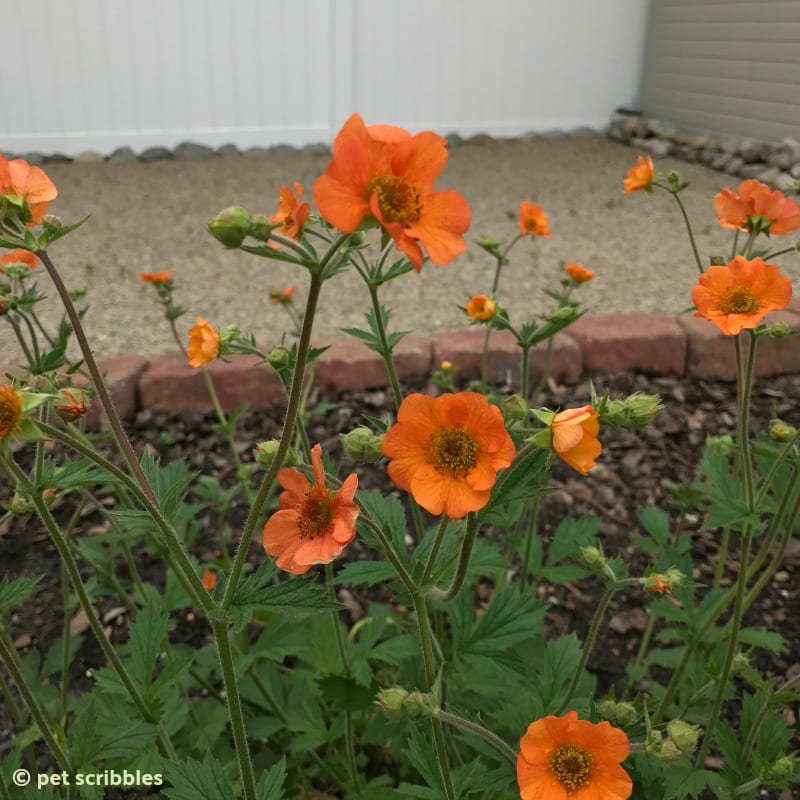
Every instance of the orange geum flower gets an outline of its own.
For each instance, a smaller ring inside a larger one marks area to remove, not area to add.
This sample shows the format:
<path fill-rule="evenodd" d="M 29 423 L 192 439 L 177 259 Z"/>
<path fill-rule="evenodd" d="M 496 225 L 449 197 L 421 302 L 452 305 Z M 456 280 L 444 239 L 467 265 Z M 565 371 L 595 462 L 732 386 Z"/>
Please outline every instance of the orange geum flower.
<path fill-rule="evenodd" d="M 595 275 L 594 271 L 586 268 L 579 264 L 572 262 L 566 262 L 563 267 L 564 271 L 574 280 L 580 283 L 587 282 L 593 279 Z"/>
<path fill-rule="evenodd" d="M 520 203 L 518 221 L 520 231 L 522 236 L 531 235 L 536 235 L 549 238 L 551 234 L 549 229 L 547 216 L 540 204 L 535 204 L 528 200 L 525 200 Z"/>
<path fill-rule="evenodd" d="M 204 588 L 208 591 L 213 590 L 217 584 L 217 575 L 213 570 L 206 568 L 202 574 L 201 581 Z"/>
<path fill-rule="evenodd" d="M 279 186 L 279 200 L 277 213 L 268 219 L 273 223 L 280 223 L 280 227 L 274 228 L 274 232 L 299 241 L 303 226 L 306 222 L 310 214 L 310 206 L 308 202 L 302 202 L 304 187 L 298 182 L 294 182 L 294 193 L 289 186 Z M 273 247 L 280 247 L 276 243 L 272 243 Z"/>
<path fill-rule="evenodd" d="M 139 272 L 138 277 L 143 281 L 156 284 L 170 282 L 173 274 L 171 270 L 160 270 L 162 271 L 146 272 Z"/>
<path fill-rule="evenodd" d="M 274 304 L 281 304 L 290 302 L 293 295 L 297 289 L 297 285 L 291 285 L 280 291 L 272 290 L 269 293 L 270 300 Z"/>
<path fill-rule="evenodd" d="M 764 262 L 760 257 L 748 260 L 742 256 L 737 256 L 725 266 L 712 266 L 698 277 L 699 282 L 692 288 L 692 298 L 697 310 L 694 315 L 712 320 L 725 335 L 736 335 L 743 329 L 754 329 L 767 313 L 784 308 L 789 304 L 792 294 L 792 284 L 789 277 L 781 274 L 778 265 Z"/>
<path fill-rule="evenodd" d="M 31 251 L 21 249 L 17 249 L 0 256 L 0 266 L 7 266 L 15 264 L 24 264 L 28 266 L 30 270 L 35 269 L 39 262 L 38 257 Z M 0 269 L 0 273 L 3 273 L 2 269 Z"/>
<path fill-rule="evenodd" d="M 597 437 L 599 429 L 598 413 L 590 404 L 579 408 L 568 409 L 555 414 L 551 423 L 552 447 L 558 456 L 577 471 L 585 475 L 595 465 L 595 461 L 602 451 L 602 447 Z"/>
<path fill-rule="evenodd" d="M 267 553 L 276 557 L 278 567 L 298 575 L 307 572 L 313 564 L 327 564 L 333 560 L 355 536 L 355 525 L 360 509 L 353 501 L 358 482 L 358 476 L 353 472 L 343 481 L 338 491 L 332 492 L 327 488 L 321 446 L 316 443 L 311 452 L 313 486 L 301 471 L 291 468 L 283 468 L 278 472 L 277 481 L 285 490 L 279 497 L 280 509 L 268 519 L 263 529 L 262 543 Z"/>
<path fill-rule="evenodd" d="M 67 418 L 75 419 L 80 417 L 87 413 L 88 409 L 85 393 L 81 390 L 73 389 L 62 389 L 57 400 L 53 405 L 54 410 L 58 411 Z"/>
<path fill-rule="evenodd" d="M 31 218 L 27 224 L 38 224 L 45 213 L 50 202 L 57 197 L 58 191 L 50 179 L 40 167 L 31 165 L 23 159 L 8 160 L 0 154 L 0 195 L 11 198 L 20 198 L 27 203 Z"/>
<path fill-rule="evenodd" d="M 13 437 L 18 431 L 23 418 L 22 401 L 22 395 L 9 384 L 0 386 L 0 441 Z"/>
<path fill-rule="evenodd" d="M 190 341 L 186 351 L 190 359 L 189 364 L 193 367 L 198 367 L 213 360 L 219 355 L 220 347 L 220 336 L 219 331 L 202 317 L 197 315 L 195 326 L 189 330 Z"/>
<path fill-rule="evenodd" d="M 469 228 L 471 213 L 465 199 L 456 191 L 434 191 L 434 182 L 448 159 L 445 139 L 430 130 L 412 136 L 406 129 L 388 125 L 366 126 L 360 115 L 354 113 L 345 123 L 333 143 L 333 157 L 325 174 L 318 178 L 314 187 L 314 200 L 321 215 L 341 232 L 352 233 L 364 224 L 377 223 L 392 236 L 396 246 L 412 263 L 416 271 L 421 271 L 424 247 L 430 260 L 437 265 L 446 265 L 467 248 L 463 235 Z"/>
<path fill-rule="evenodd" d="M 751 229 L 758 225 L 771 234 L 781 235 L 800 228 L 800 206 L 795 200 L 786 197 L 778 190 L 770 190 L 766 184 L 754 179 L 749 179 L 740 183 L 738 195 L 726 187 L 714 197 L 714 207 L 721 225 L 728 228 Z"/>
<path fill-rule="evenodd" d="M 448 393 L 435 398 L 413 393 L 404 399 L 399 408 L 396 422 L 384 436 L 382 448 L 383 454 L 391 460 L 387 469 L 390 478 L 402 489 L 409 492 L 420 505 L 432 514 L 444 514 L 456 520 L 487 505 L 499 469 L 509 467 L 515 454 L 515 446 L 505 428 L 501 411 L 496 405 L 490 405 L 485 395 L 472 392 Z"/>
<path fill-rule="evenodd" d="M 477 321 L 488 321 L 494 316 L 496 309 L 496 304 L 492 299 L 484 295 L 476 295 L 471 298 L 466 307 L 466 312 L 468 316 Z"/>
<path fill-rule="evenodd" d="M 629 170 L 624 181 L 624 193 L 631 193 L 642 190 L 649 190 L 655 177 L 655 173 L 653 161 L 650 155 L 638 156 L 636 165 Z"/>
<path fill-rule="evenodd" d="M 547 716 L 531 723 L 520 741 L 520 750 L 517 760 L 517 778 L 521 800 L 627 800 L 633 791 L 632 780 L 621 765 L 630 753 L 630 742 L 626 733 L 605 721 L 596 724 L 579 718 L 574 710 L 561 717 Z"/>

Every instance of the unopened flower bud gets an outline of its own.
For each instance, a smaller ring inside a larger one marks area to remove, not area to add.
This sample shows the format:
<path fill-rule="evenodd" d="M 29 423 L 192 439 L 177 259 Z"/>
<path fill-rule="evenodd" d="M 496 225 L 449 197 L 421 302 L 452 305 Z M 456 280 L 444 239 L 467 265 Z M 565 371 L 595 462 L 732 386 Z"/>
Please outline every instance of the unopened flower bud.
<path fill-rule="evenodd" d="M 796 758 L 792 755 L 782 755 L 776 759 L 776 761 L 763 767 L 761 771 L 761 777 L 766 784 L 781 785 L 793 779 L 797 775 L 798 769 L 798 763 Z"/>
<path fill-rule="evenodd" d="M 251 222 L 248 231 L 248 235 L 259 241 L 266 242 L 270 237 L 273 229 L 280 226 L 271 222 L 268 217 L 262 214 L 252 215 Z"/>
<path fill-rule="evenodd" d="M 87 395 L 83 390 L 72 388 L 64 388 L 58 394 L 53 404 L 53 409 L 58 413 L 60 417 L 66 421 L 74 420 L 84 415 L 88 410 Z"/>
<path fill-rule="evenodd" d="M 580 556 L 583 563 L 592 568 L 602 568 L 606 563 L 606 558 L 600 549 L 595 546 L 582 546 L 580 549 Z"/>
<path fill-rule="evenodd" d="M 44 232 L 51 234 L 57 232 L 63 228 L 63 221 L 57 215 L 47 214 L 42 217 L 41 223 Z"/>
<path fill-rule="evenodd" d="M 668 594 L 671 589 L 669 582 L 661 574 L 654 573 L 642 579 L 645 590 L 651 594 L 658 596 L 662 596 Z"/>
<path fill-rule="evenodd" d="M 13 514 L 18 515 L 26 514 L 33 510 L 33 505 L 29 498 L 19 494 L 15 494 L 7 506 L 8 511 Z"/>
<path fill-rule="evenodd" d="M 765 334 L 772 338 L 779 339 L 785 338 L 792 335 L 793 331 L 784 321 L 777 321 L 766 329 Z"/>
<path fill-rule="evenodd" d="M 207 227 L 210 234 L 226 247 L 232 249 L 236 249 L 240 247 L 244 240 L 249 234 L 253 220 L 251 216 L 242 206 L 232 206 L 222 211 L 209 222 Z"/>
<path fill-rule="evenodd" d="M 674 590 L 683 584 L 686 580 L 686 575 L 679 570 L 671 567 L 664 575 L 665 580 L 669 583 L 671 589 Z"/>
<path fill-rule="evenodd" d="M 731 676 L 736 677 L 746 675 L 752 672 L 752 666 L 750 663 L 748 656 L 741 652 L 737 652 L 733 659 L 731 667 Z"/>
<path fill-rule="evenodd" d="M 376 697 L 377 702 L 391 719 L 400 719 L 405 716 L 404 709 L 404 703 L 409 693 L 404 689 L 400 687 L 393 687 L 379 691 Z"/>
<path fill-rule="evenodd" d="M 290 362 L 290 353 L 285 347 L 278 345 L 270 351 L 267 357 L 267 361 L 271 366 L 277 370 L 287 367 Z"/>
<path fill-rule="evenodd" d="M 366 426 L 359 426 L 353 430 L 339 435 L 345 454 L 350 458 L 358 461 L 367 462 L 378 461 L 382 456 L 382 446 L 383 436 L 376 434 Z"/>
<path fill-rule="evenodd" d="M 605 718 L 614 725 L 620 727 L 624 727 L 634 722 L 638 719 L 639 715 L 634 705 L 628 702 L 618 702 L 612 699 L 608 699 L 598 704 L 598 711 L 601 717 Z"/>
<path fill-rule="evenodd" d="M 731 451 L 733 447 L 733 438 L 729 435 L 722 435 L 720 436 L 707 436 L 705 444 L 706 448 L 709 452 L 721 455 L 728 455 Z"/>
<path fill-rule="evenodd" d="M 678 760 L 681 756 L 682 752 L 674 742 L 673 740 L 668 738 L 663 741 L 659 749 L 654 752 L 662 761 L 669 762 Z"/>
<path fill-rule="evenodd" d="M 366 232 L 362 230 L 357 230 L 352 233 L 348 241 L 348 247 L 351 248 L 361 247 L 365 243 L 366 239 Z"/>
<path fill-rule="evenodd" d="M 768 432 L 770 437 L 774 440 L 780 442 L 786 442 L 791 440 L 797 435 L 797 428 L 794 426 L 778 418 L 773 418 L 769 424 Z"/>
<path fill-rule="evenodd" d="M 254 449 L 254 455 L 256 463 L 265 469 L 269 469 L 276 455 L 280 442 L 275 439 L 259 442 Z"/>
<path fill-rule="evenodd" d="M 607 395 L 600 399 L 598 410 L 600 424 L 620 428 L 626 427 L 639 429 L 647 427 L 652 423 L 662 406 L 658 395 L 652 395 L 636 392 L 624 398 L 610 399 Z"/>
<path fill-rule="evenodd" d="M 502 404 L 502 411 L 504 418 L 508 421 L 525 421 L 528 416 L 528 405 L 526 401 L 521 395 L 513 394 L 504 400 Z"/>
<path fill-rule="evenodd" d="M 680 720 L 672 720 L 666 724 L 667 735 L 672 741 L 681 753 L 690 753 L 694 752 L 698 742 L 701 731 L 700 725 L 693 725 Z"/>

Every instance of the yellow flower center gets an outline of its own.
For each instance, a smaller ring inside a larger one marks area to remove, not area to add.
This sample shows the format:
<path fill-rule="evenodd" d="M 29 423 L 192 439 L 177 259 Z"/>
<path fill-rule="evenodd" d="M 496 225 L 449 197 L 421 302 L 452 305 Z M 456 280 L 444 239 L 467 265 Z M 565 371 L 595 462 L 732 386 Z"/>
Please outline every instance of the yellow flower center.
<path fill-rule="evenodd" d="M 404 226 L 419 219 L 421 208 L 419 197 L 415 187 L 400 177 L 392 175 L 375 175 L 371 179 L 367 188 L 367 196 L 371 197 L 375 193 L 384 222 L 398 223 Z"/>
<path fill-rule="evenodd" d="M 297 506 L 299 516 L 298 525 L 301 539 L 311 538 L 312 539 L 324 532 L 333 520 L 333 512 L 330 498 L 309 492 L 305 496 L 304 500 Z"/>
<path fill-rule="evenodd" d="M 580 789 L 588 783 L 591 777 L 593 759 L 591 754 L 573 744 L 566 744 L 559 748 L 554 754 L 549 757 L 549 764 L 551 772 L 564 786 L 568 795 Z"/>
<path fill-rule="evenodd" d="M 476 465 L 479 446 L 471 434 L 460 428 L 442 429 L 432 437 L 429 454 L 430 461 L 437 469 L 448 473 L 453 477 L 459 477 L 464 475 Z"/>
<path fill-rule="evenodd" d="M 726 290 L 720 302 L 720 308 L 724 313 L 731 314 L 739 314 L 752 313 L 757 311 L 761 308 L 761 304 L 759 300 L 750 289 L 740 286 L 732 286 Z"/>
<path fill-rule="evenodd" d="M 22 406 L 20 395 L 10 385 L 0 387 L 0 439 L 5 438 L 14 433 L 21 419 L 22 413 Z"/>

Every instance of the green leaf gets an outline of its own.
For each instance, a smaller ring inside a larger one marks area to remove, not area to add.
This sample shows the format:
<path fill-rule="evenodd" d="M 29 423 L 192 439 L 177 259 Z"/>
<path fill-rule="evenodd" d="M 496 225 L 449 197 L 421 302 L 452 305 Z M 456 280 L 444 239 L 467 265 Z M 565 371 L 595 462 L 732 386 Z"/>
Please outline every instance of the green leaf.
<path fill-rule="evenodd" d="M 555 711 L 556 701 L 560 698 L 564 684 L 574 673 L 580 660 L 581 646 L 577 636 L 574 632 L 568 635 L 559 637 L 548 642 L 544 650 L 544 662 L 540 672 L 533 676 L 533 680 L 546 711 Z"/>
<path fill-rule="evenodd" d="M 534 636 L 539 632 L 541 619 L 546 609 L 546 604 L 533 598 L 520 594 L 515 588 L 510 587 L 494 594 L 488 606 L 475 625 L 464 646 L 464 652 L 487 655 L 502 654 L 524 641 Z"/>
<path fill-rule="evenodd" d="M 127 646 L 131 656 L 130 671 L 133 678 L 143 687 L 150 686 L 153 670 L 159 653 L 169 628 L 169 619 L 156 600 L 150 599 L 143 609 L 139 612 L 130 629 L 129 641 Z"/>
<path fill-rule="evenodd" d="M 285 756 L 267 771 L 262 773 L 256 788 L 256 794 L 257 800 L 282 800 L 285 796 L 283 785 L 286 777 L 286 765 Z"/>
<path fill-rule="evenodd" d="M 219 761 L 208 752 L 201 763 L 191 758 L 181 762 L 168 761 L 168 778 L 169 786 L 163 789 L 163 793 L 172 800 L 237 800 L 231 787 L 231 783 Z"/>
<path fill-rule="evenodd" d="M 395 554 L 401 562 L 407 565 L 408 561 L 406 542 L 406 518 L 403 506 L 396 496 L 385 496 L 374 490 L 359 491 L 358 498 L 359 503 L 378 526 L 391 543 Z M 377 550 L 382 551 L 383 547 L 375 535 L 366 525 L 363 520 L 359 518 L 358 527 L 360 535 L 365 539 L 367 544 Z"/>
<path fill-rule="evenodd" d="M 565 517 L 558 526 L 549 549 L 546 561 L 546 566 L 551 566 L 566 557 L 577 557 L 579 548 L 593 543 L 600 526 L 600 520 L 596 517 L 585 516 L 579 518 Z"/>
<path fill-rule="evenodd" d="M 778 653 L 783 649 L 785 642 L 782 636 L 778 633 L 760 628 L 745 628 L 740 631 L 739 640 L 743 643 L 766 649 L 774 653 Z"/>
<path fill-rule="evenodd" d="M 377 687 L 373 685 L 364 685 L 351 678 L 339 675 L 329 675 L 319 680 L 318 684 L 322 694 L 333 706 L 339 712 L 355 712 L 364 710 L 372 707 Z"/>
<path fill-rule="evenodd" d="M 508 518 L 508 507 L 513 501 L 548 493 L 554 489 L 545 486 L 548 474 L 549 451 L 534 448 L 511 466 L 508 473 L 501 473 L 501 481 L 494 491 L 488 504 L 479 514 L 480 520 L 502 524 Z"/>
<path fill-rule="evenodd" d="M 39 576 L 35 578 L 25 577 L 9 580 L 8 576 L 4 576 L 0 582 L 0 616 L 4 615 L 14 607 L 22 603 L 32 595 L 37 585 L 44 576 Z"/>
<path fill-rule="evenodd" d="M 664 800 L 683 800 L 687 797 L 697 798 L 704 789 L 709 788 L 717 798 L 722 795 L 724 786 L 723 782 L 719 775 L 707 770 L 696 770 L 685 758 L 671 764 L 669 768 L 665 773 L 664 784 Z"/>
<path fill-rule="evenodd" d="M 666 546 L 668 543 L 670 529 L 668 517 L 662 510 L 654 506 L 648 506 L 639 514 L 639 521 L 642 526 L 659 545 Z"/>
<path fill-rule="evenodd" d="M 338 585 L 342 583 L 371 585 L 398 578 L 394 568 L 390 563 L 379 561 L 358 561 L 347 563 L 340 571 L 336 577 L 335 581 Z"/>

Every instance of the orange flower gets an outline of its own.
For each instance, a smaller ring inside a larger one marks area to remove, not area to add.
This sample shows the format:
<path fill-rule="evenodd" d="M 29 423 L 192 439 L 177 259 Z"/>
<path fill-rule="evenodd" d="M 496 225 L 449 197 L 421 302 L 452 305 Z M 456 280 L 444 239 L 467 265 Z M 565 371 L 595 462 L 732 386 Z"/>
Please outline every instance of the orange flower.
<path fill-rule="evenodd" d="M 570 711 L 564 717 L 548 716 L 531 723 L 520 741 L 520 752 L 517 759 L 517 778 L 522 800 L 627 800 L 633 791 L 632 779 L 620 765 L 630 754 L 630 741 L 626 734 L 606 721 L 596 724 L 578 718 L 576 711 Z"/>
<path fill-rule="evenodd" d="M 8 160 L 0 154 L 0 195 L 22 198 L 27 202 L 31 217 L 29 224 L 38 224 L 45 213 L 49 204 L 58 194 L 57 189 L 50 179 L 40 167 L 31 165 L 22 159 Z"/>
<path fill-rule="evenodd" d="M 564 264 L 563 268 L 568 275 L 574 280 L 581 283 L 591 281 L 595 275 L 595 272 L 582 266 L 579 264 L 572 262 L 568 262 Z"/>
<path fill-rule="evenodd" d="M 473 319 L 480 321 L 488 321 L 494 316 L 496 308 L 494 301 L 489 297 L 482 295 L 476 295 L 471 298 L 466 307 L 466 313 Z"/>
<path fill-rule="evenodd" d="M 203 587 L 208 591 L 213 590 L 217 584 L 217 574 L 212 570 L 207 568 L 203 571 L 201 580 Z"/>
<path fill-rule="evenodd" d="M 32 271 L 38 265 L 39 261 L 38 257 L 31 251 L 21 249 L 17 249 L 0 256 L 0 265 L 5 266 L 13 264 L 26 264 Z M 4 272 L 0 269 L 0 273 Z"/>
<path fill-rule="evenodd" d="M 87 413 L 88 409 L 84 392 L 80 390 L 63 389 L 60 393 L 59 399 L 61 403 L 54 403 L 53 408 L 68 417 L 75 419 L 80 417 Z"/>
<path fill-rule="evenodd" d="M 693 316 L 705 317 L 715 323 L 725 335 L 737 335 L 743 328 L 754 329 L 767 313 L 784 308 L 789 304 L 792 294 L 792 283 L 788 277 L 781 274 L 778 265 L 764 262 L 761 258 L 748 260 L 741 256 L 737 256 L 725 266 L 712 266 L 699 276 L 699 282 L 692 288 L 692 298 L 697 310 Z"/>
<path fill-rule="evenodd" d="M 289 303 L 297 288 L 297 285 L 290 285 L 281 291 L 271 290 L 269 294 L 270 299 L 273 304 Z"/>
<path fill-rule="evenodd" d="M 648 190 L 653 182 L 655 174 L 653 161 L 651 155 L 645 156 L 638 156 L 636 165 L 629 170 L 624 181 L 624 193 L 631 193 L 642 190 Z"/>
<path fill-rule="evenodd" d="M 462 392 L 433 398 L 414 393 L 404 399 L 398 411 L 396 424 L 391 427 L 384 438 L 381 452 L 390 459 L 388 474 L 399 487 L 411 493 L 416 501 L 431 514 L 444 514 L 455 519 L 483 507 L 488 503 L 498 470 L 509 466 L 515 454 L 515 447 L 504 426 L 502 414 L 499 408 L 490 404 L 484 395 L 471 392 Z"/>
<path fill-rule="evenodd" d="M 353 501 L 358 482 L 357 474 L 352 473 L 345 479 L 336 493 L 327 489 L 321 445 L 317 444 L 311 450 L 312 469 L 314 480 L 313 487 L 302 472 L 292 468 L 282 468 L 277 475 L 278 482 L 285 490 L 279 498 L 280 509 L 270 517 L 263 529 L 262 543 L 267 553 L 277 557 L 277 567 L 298 575 L 307 572 L 313 564 L 326 564 L 333 560 L 355 536 L 355 524 L 360 509 Z"/>
<path fill-rule="evenodd" d="M 657 596 L 663 596 L 667 594 L 672 590 L 669 582 L 664 576 L 654 573 L 645 579 L 644 589 L 648 592 Z"/>
<path fill-rule="evenodd" d="M 467 248 L 463 236 L 469 227 L 471 214 L 465 199 L 455 191 L 434 191 L 434 182 L 447 160 L 446 139 L 428 130 L 413 136 L 402 128 L 386 125 L 365 126 L 361 115 L 353 114 L 345 123 L 333 143 L 333 157 L 325 174 L 318 178 L 314 187 L 314 199 L 322 217 L 344 233 L 354 232 L 363 223 L 377 222 L 392 236 L 398 249 L 408 257 L 416 271 L 420 271 L 423 260 L 422 244 L 433 264 L 445 265 Z"/>
<path fill-rule="evenodd" d="M 531 235 L 536 235 L 546 237 L 550 237 L 550 230 L 548 224 L 547 215 L 543 212 L 540 204 L 533 204 L 530 200 L 525 200 L 520 203 L 518 222 L 520 230 L 522 236 Z"/>
<path fill-rule="evenodd" d="M 279 186 L 279 200 L 277 213 L 269 218 L 271 223 L 281 223 L 280 227 L 275 228 L 274 232 L 299 241 L 303 226 L 308 219 L 310 212 L 310 205 L 306 202 L 300 202 L 305 188 L 298 182 L 294 182 L 294 194 L 289 186 Z M 280 245 L 271 242 L 270 246 L 279 249 Z"/>
<path fill-rule="evenodd" d="M 147 272 L 139 272 L 138 276 L 141 280 L 155 284 L 168 282 L 172 280 L 172 276 L 173 274 L 171 270 L 161 270 L 163 271 Z"/>
<path fill-rule="evenodd" d="M 190 366 L 198 367 L 213 360 L 219 355 L 220 345 L 220 335 L 218 330 L 200 316 L 196 316 L 196 326 L 189 330 L 190 341 L 186 351 L 190 359 Z"/>
<path fill-rule="evenodd" d="M 551 424 L 552 447 L 559 457 L 576 470 L 585 475 L 595 464 L 595 460 L 601 453 L 602 447 L 597 438 L 599 430 L 598 413 L 590 404 L 579 408 L 569 409 L 556 413 Z"/>
<path fill-rule="evenodd" d="M 742 181 L 739 187 L 739 195 L 726 187 L 714 197 L 715 210 L 721 226 L 729 228 L 752 229 L 758 223 L 757 218 L 762 218 L 768 222 L 768 233 L 779 235 L 787 233 L 800 228 L 800 205 L 792 199 L 786 197 L 778 190 L 770 190 L 768 186 L 755 179 Z"/>
<path fill-rule="evenodd" d="M 0 386 L 0 440 L 4 440 L 14 436 L 16 433 L 22 420 L 22 395 L 9 384 Z"/>

